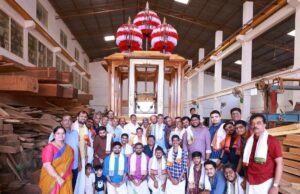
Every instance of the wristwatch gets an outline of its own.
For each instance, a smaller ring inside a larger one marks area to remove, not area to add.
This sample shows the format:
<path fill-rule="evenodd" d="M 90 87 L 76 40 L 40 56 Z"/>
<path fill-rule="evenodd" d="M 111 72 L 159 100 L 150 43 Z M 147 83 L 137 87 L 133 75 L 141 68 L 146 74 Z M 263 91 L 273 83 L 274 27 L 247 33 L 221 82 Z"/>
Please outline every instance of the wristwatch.
<path fill-rule="evenodd" d="M 276 187 L 280 186 L 276 183 L 273 183 L 274 188 L 275 187 Z"/>

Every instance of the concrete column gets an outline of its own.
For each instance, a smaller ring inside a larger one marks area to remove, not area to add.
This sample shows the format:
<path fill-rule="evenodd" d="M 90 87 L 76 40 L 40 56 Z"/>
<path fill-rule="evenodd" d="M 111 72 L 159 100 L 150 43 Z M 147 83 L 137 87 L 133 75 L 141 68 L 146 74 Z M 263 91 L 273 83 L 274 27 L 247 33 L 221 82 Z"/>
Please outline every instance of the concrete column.
<path fill-rule="evenodd" d="M 221 91 L 222 87 L 222 60 L 216 60 L 215 63 L 214 84 L 214 92 L 218 92 Z M 223 41 L 223 31 L 216 31 L 215 38 L 215 48 L 217 48 Z M 214 101 L 214 109 L 219 110 L 221 109 L 221 100 L 219 98 L 215 98 Z"/>
<path fill-rule="evenodd" d="M 158 84 L 157 101 L 158 105 L 157 107 L 158 111 L 157 109 L 158 114 L 163 114 L 164 106 L 164 62 L 163 60 L 159 60 L 158 63 Z"/>
<path fill-rule="evenodd" d="M 252 79 L 252 40 L 248 41 L 241 40 L 242 42 L 242 57 L 241 62 L 242 60 L 241 71 L 241 84 L 246 83 L 251 81 Z M 245 119 L 249 118 L 250 114 L 251 106 L 251 99 L 250 90 L 245 90 L 243 93 L 243 103 L 241 104 L 242 114 L 243 119 Z M 243 5 L 243 25 L 249 22 L 253 17 L 253 2 L 251 1 L 246 1 Z"/>
<path fill-rule="evenodd" d="M 129 88 L 128 103 L 128 107 L 129 115 L 134 114 L 135 112 L 135 64 L 132 59 L 131 61 L 130 59 L 129 71 L 128 82 Z"/>
<path fill-rule="evenodd" d="M 299 56 L 300 50 L 300 22 L 299 24 L 300 18 L 300 1 L 298 0 L 288 0 L 288 3 L 294 7 L 295 7 L 296 12 L 295 13 L 295 28 L 294 47 L 294 62 L 293 69 L 297 69 L 300 68 L 300 54 Z M 296 104 L 297 100 L 298 102 L 300 98 L 300 92 L 298 91 L 293 91 L 293 109 Z M 300 77 L 297 73 L 294 78 L 300 78 Z M 298 81 L 292 84 L 295 85 L 299 85 Z"/>
<path fill-rule="evenodd" d="M 198 74 L 198 86 L 197 84 L 198 88 L 197 88 L 198 90 L 198 97 L 203 96 L 204 94 L 204 71 L 199 71 Z M 198 113 L 202 119 L 204 111 L 203 102 L 199 102 L 198 109 Z M 204 58 L 205 52 L 204 48 L 200 48 L 199 50 L 198 61 L 200 61 Z"/>

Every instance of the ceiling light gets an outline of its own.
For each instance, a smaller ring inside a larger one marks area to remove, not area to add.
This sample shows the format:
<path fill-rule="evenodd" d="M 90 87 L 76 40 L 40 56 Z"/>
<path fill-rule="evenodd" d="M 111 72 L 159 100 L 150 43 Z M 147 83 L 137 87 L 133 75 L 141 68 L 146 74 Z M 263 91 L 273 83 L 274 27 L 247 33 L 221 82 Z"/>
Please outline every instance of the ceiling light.
<path fill-rule="evenodd" d="M 242 64 L 242 61 L 240 60 L 238 60 L 233 63 L 240 65 Z"/>
<path fill-rule="evenodd" d="M 287 34 L 291 36 L 294 36 L 295 38 L 295 30 L 293 30 L 288 33 Z"/>
<path fill-rule="evenodd" d="M 184 4 L 188 4 L 189 0 L 175 0 L 175 2 L 178 2 Z"/>
<path fill-rule="evenodd" d="M 106 41 L 111 41 L 115 40 L 115 36 L 113 35 L 108 35 L 110 36 L 105 36 L 104 39 Z"/>

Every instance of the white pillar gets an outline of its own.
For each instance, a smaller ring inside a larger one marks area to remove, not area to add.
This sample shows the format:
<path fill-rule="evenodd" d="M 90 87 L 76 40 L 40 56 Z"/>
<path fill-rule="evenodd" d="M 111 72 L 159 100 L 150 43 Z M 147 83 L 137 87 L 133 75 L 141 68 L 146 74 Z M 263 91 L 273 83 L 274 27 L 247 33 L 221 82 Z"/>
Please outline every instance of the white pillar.
<path fill-rule="evenodd" d="M 198 86 L 197 84 L 198 88 L 197 88 L 198 90 L 198 97 L 200 97 L 204 95 L 204 71 L 199 71 L 198 74 Z M 204 111 L 203 102 L 201 102 L 203 101 L 199 102 L 198 109 L 198 113 L 202 119 Z M 200 61 L 204 58 L 205 52 L 204 48 L 200 48 L 199 50 L 198 61 Z"/>
<path fill-rule="evenodd" d="M 215 63 L 214 84 L 214 92 L 218 92 L 221 91 L 222 87 L 222 60 L 216 60 Z M 223 41 L 223 31 L 216 31 L 215 38 L 215 48 L 217 48 Z M 221 109 L 221 102 L 220 98 L 214 98 L 214 109 L 219 110 Z"/>
<path fill-rule="evenodd" d="M 163 114 L 164 104 L 164 92 L 163 94 L 164 88 L 164 61 L 162 60 L 157 60 L 159 68 L 158 69 L 158 83 L 157 101 L 157 113 L 159 114 Z"/>
<path fill-rule="evenodd" d="M 296 11 L 295 16 L 295 28 L 294 47 L 294 60 L 293 69 L 297 69 L 300 68 L 300 54 L 299 56 L 300 50 L 300 22 L 299 24 L 300 18 L 300 1 L 298 0 L 288 0 L 288 3 L 294 7 L 295 7 Z M 293 109 L 296 104 L 297 100 L 298 102 L 300 98 L 300 92 L 298 91 L 293 91 Z M 298 78 L 300 77 L 297 73 L 294 78 Z M 295 82 L 294 85 L 299 85 L 299 82 Z"/>
<path fill-rule="evenodd" d="M 191 78 L 188 78 L 187 81 L 187 88 L 186 99 L 187 101 L 192 100 L 192 82 Z M 192 60 L 188 60 L 188 65 L 192 67 Z M 191 106 L 190 104 L 187 104 L 187 107 L 188 111 Z"/>
<path fill-rule="evenodd" d="M 252 40 L 248 40 L 250 41 L 242 41 L 242 57 L 241 62 L 242 60 L 241 71 L 241 84 L 246 83 L 251 81 L 252 79 Z M 243 93 L 243 103 L 241 104 L 242 114 L 243 119 L 247 119 L 250 115 L 251 105 L 251 99 L 250 90 L 245 90 Z M 249 22 L 253 17 L 253 2 L 251 1 L 246 1 L 243 5 L 243 25 Z"/>
<path fill-rule="evenodd" d="M 134 114 L 135 110 L 135 64 L 133 60 L 130 60 L 129 70 L 128 83 L 129 88 L 128 101 L 128 107 L 129 115 Z"/>

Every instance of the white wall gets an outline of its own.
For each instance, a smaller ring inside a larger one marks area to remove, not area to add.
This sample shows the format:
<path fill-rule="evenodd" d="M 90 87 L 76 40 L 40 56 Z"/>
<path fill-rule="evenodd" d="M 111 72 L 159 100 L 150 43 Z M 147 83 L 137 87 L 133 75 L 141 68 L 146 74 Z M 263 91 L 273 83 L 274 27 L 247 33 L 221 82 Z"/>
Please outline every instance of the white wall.
<path fill-rule="evenodd" d="M 101 62 L 92 62 L 94 63 L 89 63 L 89 72 L 91 76 L 91 78 L 89 88 L 90 94 L 94 95 L 93 96 L 93 100 L 90 101 L 90 106 L 96 110 L 94 111 L 104 111 L 105 108 L 108 104 L 109 100 L 108 96 L 109 92 L 108 79 L 108 74 L 101 64 L 99 63 Z"/>

